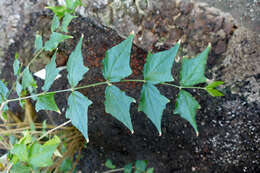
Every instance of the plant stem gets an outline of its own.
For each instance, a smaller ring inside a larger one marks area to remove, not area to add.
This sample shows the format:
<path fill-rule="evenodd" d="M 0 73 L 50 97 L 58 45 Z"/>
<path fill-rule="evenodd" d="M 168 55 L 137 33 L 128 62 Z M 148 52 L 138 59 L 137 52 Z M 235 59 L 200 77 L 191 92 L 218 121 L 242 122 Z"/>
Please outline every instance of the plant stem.
<path fill-rule="evenodd" d="M 36 59 L 43 51 L 43 49 L 39 49 L 41 50 L 37 51 L 35 55 L 33 56 L 32 60 L 28 63 L 26 67 L 29 67 Z M 15 84 L 13 84 L 12 87 L 9 92 L 7 96 L 7 99 L 9 97 L 15 86 Z M 19 81 L 23 75 L 24 71 L 20 73 L 16 80 Z"/>
<path fill-rule="evenodd" d="M 52 94 L 60 93 L 65 92 L 73 91 L 86 88 L 95 87 L 100 85 L 111 84 L 107 81 L 103 81 L 105 82 L 101 82 L 87 85 L 74 88 L 70 88 L 62 90 L 46 92 L 44 92 L 37 94 L 24 97 L 17 98 L 13 99 L 6 100 L 6 101 L 2 103 L 1 108 L 5 105 L 3 104 L 7 104 L 7 103 L 21 100 L 28 99 L 34 97 L 38 97 L 43 95 Z M 205 90 L 205 88 L 201 87 L 184 86 L 180 86 L 168 83 L 160 83 L 160 84 L 174 87 L 180 89 L 186 88 L 187 89 L 198 89 Z M 128 79 L 126 80 L 122 80 L 118 82 L 113 82 L 111 83 L 128 82 L 141 82 L 145 83 L 146 81 L 147 80 L 132 79 Z"/>
<path fill-rule="evenodd" d="M 120 171 L 124 171 L 124 168 L 117 168 L 119 169 L 115 169 L 102 172 L 103 173 L 111 173 Z"/>
<path fill-rule="evenodd" d="M 49 134 L 58 129 L 72 122 L 71 121 L 70 119 L 69 121 L 67 121 L 60 125 L 48 131 L 37 139 L 39 141 L 40 140 Z"/>
<path fill-rule="evenodd" d="M 17 98 L 13 99 L 6 100 L 6 101 L 2 103 L 3 105 L 8 103 L 11 102 L 22 100 L 28 99 L 30 98 L 42 96 L 42 95 L 53 94 L 65 92 L 73 91 L 85 88 L 93 87 L 101 85 L 107 84 L 107 82 L 98 82 L 100 83 L 96 83 L 83 86 L 74 88 L 72 88 L 61 90 L 56 91 L 44 92 L 37 94 L 24 97 Z"/>

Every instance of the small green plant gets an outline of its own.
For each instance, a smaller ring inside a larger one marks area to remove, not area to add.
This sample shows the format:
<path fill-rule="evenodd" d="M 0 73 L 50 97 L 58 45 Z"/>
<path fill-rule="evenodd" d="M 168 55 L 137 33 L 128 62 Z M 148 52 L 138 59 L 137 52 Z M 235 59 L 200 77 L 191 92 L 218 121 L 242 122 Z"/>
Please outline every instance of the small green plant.
<path fill-rule="evenodd" d="M 123 171 L 125 173 L 152 173 L 154 172 L 154 168 L 147 168 L 147 161 L 145 160 L 137 160 L 134 165 L 131 163 L 129 163 L 122 168 L 116 168 L 116 167 L 109 158 L 105 163 L 105 166 L 110 169 L 110 170 L 102 172 L 103 173 L 121 172 Z"/>
<path fill-rule="evenodd" d="M 74 37 L 67 35 L 68 31 L 67 28 L 72 19 L 76 18 L 74 11 L 80 4 L 79 0 L 71 1 L 67 0 L 65 6 L 49 7 L 55 14 L 52 21 L 51 30 L 52 32 L 48 41 L 43 43 L 41 35 L 36 34 L 35 43 L 35 54 L 30 63 L 23 69 L 19 59 L 19 55 L 16 56 L 13 66 L 14 75 L 18 77 L 14 86 L 9 90 L 4 82 L 0 81 L 0 110 L 1 116 L 4 121 L 8 120 L 7 112 L 8 110 L 8 103 L 18 101 L 23 107 L 25 99 L 32 99 L 36 101 L 35 107 L 37 112 L 41 110 L 47 110 L 60 112 L 54 98 L 55 93 L 70 92 L 68 99 L 68 106 L 65 116 L 69 120 L 58 127 L 61 127 L 71 122 L 82 134 L 88 143 L 88 108 L 93 102 L 78 91 L 85 88 L 97 87 L 101 85 L 106 85 L 105 93 L 105 111 L 110 114 L 125 125 L 133 134 L 134 132 L 129 111 L 131 103 L 136 103 L 135 99 L 127 95 L 114 84 L 128 82 L 141 82 L 143 84 L 138 105 L 138 111 L 144 112 L 156 127 L 160 135 L 162 134 L 161 127 L 161 119 L 165 108 L 170 100 L 161 94 L 155 85 L 165 85 L 171 87 L 177 88 L 179 92 L 177 97 L 175 109 L 173 113 L 178 114 L 192 125 L 197 135 L 199 134 L 196 122 L 196 111 L 201 107 L 196 100 L 186 89 L 206 90 L 211 96 L 220 96 L 224 95 L 215 88 L 224 83 L 220 81 L 212 82 L 202 87 L 195 85 L 205 83 L 207 79 L 204 74 L 206 66 L 207 59 L 211 46 L 210 44 L 205 50 L 193 58 L 183 57 L 180 74 L 180 80 L 179 85 L 173 84 L 174 80 L 171 73 L 174 60 L 177 55 L 181 41 L 168 50 L 162 51 L 154 54 L 150 52 L 146 58 L 143 73 L 143 79 L 124 79 L 133 73 L 129 64 L 134 33 L 132 33 L 124 41 L 108 50 L 103 61 L 103 73 L 104 81 L 78 87 L 78 83 L 83 79 L 84 75 L 90 69 L 83 64 L 83 56 L 81 50 L 84 36 L 82 35 L 73 52 L 70 55 L 66 67 L 68 73 L 67 78 L 70 85 L 68 89 L 53 91 L 48 91 L 59 74 L 60 69 L 56 67 L 56 52 L 59 44 L 64 41 Z M 25 136 L 14 145 L 10 151 L 14 165 L 17 163 L 26 163 L 33 168 L 39 166 L 49 166 L 50 162 L 50 157 L 60 142 L 59 138 L 55 136 L 42 145 L 35 141 L 24 142 Z M 30 71 L 30 66 L 43 51 L 49 52 L 54 52 L 50 62 L 45 68 L 46 74 L 44 84 L 40 93 L 36 93 L 37 84 Z M 23 150 L 32 152 L 35 146 L 40 147 L 38 155 L 42 152 L 48 156 L 48 164 L 36 165 L 30 161 L 31 157 L 24 154 Z M 10 94 L 14 88 L 17 92 L 18 98 L 9 98 Z M 137 173 L 146 171 L 142 169 L 138 172 L 139 168 L 137 162 L 135 168 Z M 51 142 L 56 144 L 50 149 L 46 146 Z M 152 172 L 149 168 L 146 173 Z"/>

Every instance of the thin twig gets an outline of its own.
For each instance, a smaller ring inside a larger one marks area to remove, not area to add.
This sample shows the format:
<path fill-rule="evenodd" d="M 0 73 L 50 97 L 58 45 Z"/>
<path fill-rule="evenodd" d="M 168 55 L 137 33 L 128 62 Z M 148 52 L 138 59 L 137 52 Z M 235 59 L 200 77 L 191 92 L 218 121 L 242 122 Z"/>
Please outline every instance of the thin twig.
<path fill-rule="evenodd" d="M 60 125 L 48 131 L 37 139 L 39 141 L 40 140 L 49 134 L 58 129 L 72 122 L 71 121 L 70 119 L 69 121 L 67 121 Z"/>
<path fill-rule="evenodd" d="M 115 169 L 102 172 L 103 173 L 111 173 L 115 172 L 124 171 L 124 168 L 117 168 L 119 169 Z"/>

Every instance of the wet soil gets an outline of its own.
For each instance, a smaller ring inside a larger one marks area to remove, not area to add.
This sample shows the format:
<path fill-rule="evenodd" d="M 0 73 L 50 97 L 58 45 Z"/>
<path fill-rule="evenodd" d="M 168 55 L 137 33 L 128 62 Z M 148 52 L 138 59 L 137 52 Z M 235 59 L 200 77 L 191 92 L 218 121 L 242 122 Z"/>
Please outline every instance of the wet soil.
<path fill-rule="evenodd" d="M 143 113 L 137 111 L 137 104 L 131 104 L 131 115 L 135 133 L 131 134 L 124 126 L 110 115 L 106 114 L 104 110 L 104 86 L 95 88 L 85 89 L 80 91 L 94 102 L 89 108 L 89 134 L 90 140 L 83 152 L 83 156 L 79 162 L 78 169 L 84 172 L 100 172 L 105 169 L 103 164 L 109 157 L 117 166 L 122 166 L 128 163 L 137 160 L 148 160 L 149 166 L 154 167 L 156 173 L 169 173 L 210 172 L 214 173 L 223 172 L 233 173 L 242 172 L 250 172 L 252 173 L 260 171 L 260 111 L 259 106 L 255 103 L 248 103 L 245 97 L 235 94 L 231 94 L 231 90 L 228 86 L 223 91 L 226 97 L 216 98 L 210 97 L 207 93 L 190 90 L 193 96 L 198 100 L 202 107 L 197 113 L 197 120 L 200 136 L 196 136 L 191 126 L 184 120 L 178 116 L 173 114 L 175 100 L 178 90 L 173 88 L 158 86 L 160 92 L 171 100 L 164 112 L 162 122 L 162 129 L 163 135 L 159 137 L 155 128 L 150 121 Z M 75 39 L 60 45 L 60 59 L 65 59 L 75 46 L 82 33 L 84 34 L 83 53 L 85 63 L 90 69 L 79 85 L 94 83 L 103 80 L 102 73 L 101 61 L 104 57 L 105 51 L 123 40 L 117 33 L 107 28 L 96 26 L 90 19 L 78 17 L 69 28 Z M 15 52 L 19 52 L 25 64 L 33 52 L 34 33 L 38 31 L 43 34 L 45 40 L 50 32 L 44 28 L 49 28 L 51 18 L 48 14 L 40 13 L 32 13 L 30 22 L 25 29 L 20 31 L 15 38 L 15 43 L 12 44 L 5 55 L 5 66 L 1 77 L 8 81 L 15 81 L 11 73 L 13 60 Z M 134 46 L 132 51 L 131 64 L 134 73 L 130 78 L 141 79 L 141 73 L 147 52 L 140 48 Z M 66 102 L 68 94 L 57 94 L 56 101 L 62 111 L 62 116 L 50 112 L 50 114 L 56 124 L 59 124 L 65 121 L 64 114 L 66 107 Z M 118 85 L 123 90 L 130 96 L 139 101 L 141 84 L 127 83 Z M 64 73 L 62 78 L 57 80 L 52 87 L 52 90 L 69 88 L 66 78 Z M 175 63 L 173 70 L 174 77 L 178 82 L 178 72 L 181 64 Z M 47 117 L 44 112 L 40 112 L 37 120 L 41 120 Z M 10 108 L 15 111 L 20 111 L 13 103 Z M 207 68 L 207 77 L 212 75 Z M 40 86 L 43 82 L 38 80 Z M 159 48 L 163 50 L 164 46 Z"/>

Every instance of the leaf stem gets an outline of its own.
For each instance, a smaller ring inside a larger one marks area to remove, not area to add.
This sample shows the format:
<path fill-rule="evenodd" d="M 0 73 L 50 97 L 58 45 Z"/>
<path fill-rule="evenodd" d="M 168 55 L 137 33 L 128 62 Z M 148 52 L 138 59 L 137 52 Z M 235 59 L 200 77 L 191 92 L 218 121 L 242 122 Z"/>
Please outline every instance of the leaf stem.
<path fill-rule="evenodd" d="M 132 79 L 128 79 L 126 80 L 122 80 L 119 82 L 141 82 L 145 83 L 146 81 L 146 80 Z"/>
<path fill-rule="evenodd" d="M 172 84 L 166 83 L 160 83 L 160 84 L 174 87 L 180 89 L 186 88 L 187 89 L 196 89 L 205 90 L 205 88 L 204 87 L 200 87 L 186 86 L 180 86 Z"/>

